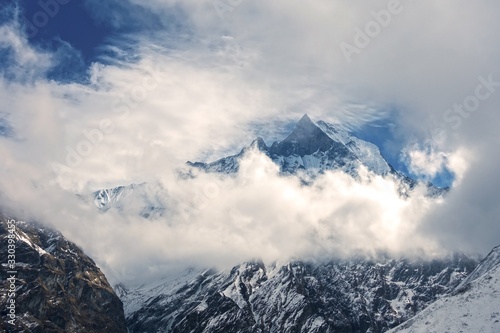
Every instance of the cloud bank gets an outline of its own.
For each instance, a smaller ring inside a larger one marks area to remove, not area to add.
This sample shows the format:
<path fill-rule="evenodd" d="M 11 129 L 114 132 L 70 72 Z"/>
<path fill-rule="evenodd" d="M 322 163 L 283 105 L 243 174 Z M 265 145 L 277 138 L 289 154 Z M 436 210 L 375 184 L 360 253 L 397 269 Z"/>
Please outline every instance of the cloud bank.
<path fill-rule="evenodd" d="M 388 8 L 388 1 L 373 1 L 368 5 L 359 1 L 249 1 L 233 2 L 221 16 L 211 1 L 156 1 L 145 3 L 133 1 L 134 6 L 148 7 L 133 21 L 136 27 L 153 12 L 166 30 L 138 32 L 110 40 L 106 50 L 121 56 L 92 64 L 88 69 L 89 83 L 50 81 L 45 75 L 64 61 L 64 53 L 42 51 L 29 43 L 16 19 L 3 22 L 0 46 L 12 54 L 0 77 L 0 116 L 12 129 L 11 134 L 0 137 L 1 167 L 0 189 L 3 205 L 18 215 L 39 219 L 57 226 L 108 270 L 116 272 L 127 266 L 134 272 L 159 270 L 166 264 L 179 262 L 228 263 L 250 256 L 274 257 L 312 254 L 319 243 L 339 254 L 382 251 L 435 253 L 447 249 L 485 252 L 500 242 L 497 164 L 500 89 L 499 45 L 495 42 L 500 4 L 489 1 L 399 2 L 402 10 L 348 62 L 340 46 L 344 42 L 354 45 L 357 32 L 375 20 L 373 14 Z M 188 184 L 176 180 L 175 170 L 188 160 L 212 160 L 237 151 L 259 135 L 274 139 L 283 134 L 282 124 L 297 120 L 303 113 L 353 129 L 360 129 L 374 121 L 392 123 L 391 139 L 383 143 L 408 152 L 415 173 L 431 175 L 444 166 L 455 175 L 455 184 L 443 201 L 431 202 L 419 195 L 404 201 L 395 194 L 393 180 L 373 177 L 358 184 L 344 174 L 326 173 L 310 188 L 301 187 L 294 178 L 278 178 L 273 165 L 261 156 L 248 156 L 241 176 L 225 179 L 204 175 Z M 130 183 L 151 182 L 160 179 L 172 214 L 161 221 L 148 221 L 111 214 L 100 215 L 73 195 Z M 210 189 L 207 184 L 217 184 L 218 194 L 202 209 L 189 200 Z M 101 21 L 115 12 L 94 2 L 89 7 Z M 483 84 L 482 93 L 491 93 L 473 105 L 478 85 Z M 414 149 L 415 142 L 432 147 L 432 151 Z M 182 21 L 183 30 L 170 30 L 175 20 Z M 123 18 L 113 20 L 114 24 L 128 24 Z"/>

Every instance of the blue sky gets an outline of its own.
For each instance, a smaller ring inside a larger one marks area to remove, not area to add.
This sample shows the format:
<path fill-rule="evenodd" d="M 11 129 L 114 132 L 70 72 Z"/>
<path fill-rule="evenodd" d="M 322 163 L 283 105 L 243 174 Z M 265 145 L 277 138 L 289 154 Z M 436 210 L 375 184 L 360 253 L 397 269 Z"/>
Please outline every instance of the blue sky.
<path fill-rule="evenodd" d="M 171 227 L 152 223 L 136 249 L 154 262 L 160 252 L 166 257 L 180 248 L 187 257 L 193 241 L 204 243 L 211 259 L 242 251 L 235 239 L 242 239 L 238 227 L 229 225 L 218 234 L 216 224 L 207 229 L 205 216 L 211 217 L 210 223 L 224 220 L 223 213 L 240 206 L 238 216 L 257 211 L 262 221 L 278 221 L 291 233 L 278 241 L 278 248 L 289 254 L 289 244 L 307 242 L 312 230 L 328 238 L 314 227 L 331 220 L 333 229 L 343 227 L 335 221 L 350 221 L 363 230 L 343 238 L 353 244 L 365 236 L 374 242 L 359 242 L 375 247 L 388 243 L 396 251 L 415 244 L 431 252 L 442 246 L 485 251 L 498 243 L 498 171 L 499 77 L 500 44 L 496 43 L 499 26 L 500 3 L 489 1 L 443 0 L 401 1 L 402 10 L 391 17 L 391 22 L 361 46 L 359 32 L 377 23 L 372 12 L 387 11 L 387 1 L 299 0 L 220 1 L 226 5 L 222 13 L 212 0 L 99 1 L 95 0 L 60 0 L 57 14 L 45 14 L 38 1 L 0 0 L 0 152 L 4 162 L 0 166 L 0 200 L 26 215 L 53 221 L 55 225 L 92 253 L 106 253 L 102 246 L 112 238 L 112 248 L 121 249 L 144 227 L 139 220 L 129 219 L 126 228 L 119 224 L 121 220 L 95 214 L 67 193 L 84 193 L 125 184 L 161 181 L 177 199 L 165 198 L 174 208 L 171 243 L 158 239 L 159 229 Z M 242 178 L 223 181 L 207 177 L 186 187 L 178 182 L 177 171 L 188 160 L 213 160 L 237 152 L 260 135 L 269 143 L 286 135 L 303 115 L 348 127 L 360 138 L 377 144 L 388 161 L 397 169 L 421 179 L 431 180 L 440 185 L 454 185 L 445 200 L 435 204 L 417 196 L 406 201 L 391 192 L 393 183 L 376 184 L 383 195 L 377 195 L 365 184 L 357 185 L 335 176 L 322 178 L 327 192 L 308 191 L 273 176 L 273 167 L 256 157 Z M 208 241 L 184 230 L 183 204 L 206 192 L 207 185 L 216 184 L 227 191 L 211 201 L 203 216 L 193 217 L 193 230 L 206 230 Z M 275 232 L 263 226 L 264 230 L 255 249 L 279 251 L 268 247 Z M 117 267 L 133 259 L 118 255 L 112 258 L 104 256 L 98 259 L 105 265 Z M 101 225 L 110 225 L 123 231 L 122 238 L 110 235 Z M 229 235 L 229 251 L 219 251 L 219 240 Z M 345 44 L 357 45 L 357 51 L 346 58 Z M 346 203 L 347 208 L 333 212 L 333 203 Z M 93 226 L 81 229 L 81 215 Z M 295 200 L 284 213 L 282 207 L 286 200 Z M 252 178 L 264 169 L 266 180 Z M 305 231 L 304 215 L 313 226 Z M 36 33 L 29 32 L 29 24 L 38 25 Z M 362 233 L 367 230 L 377 230 L 375 236 Z M 389 216 L 395 220 L 389 226 L 384 219 Z"/>
<path fill-rule="evenodd" d="M 136 35 L 153 35 L 159 31 L 169 32 L 172 37 L 169 47 L 176 47 L 176 35 L 195 35 L 192 31 L 188 16 L 175 6 L 159 14 L 150 8 L 133 4 L 127 1 L 108 1 L 104 3 L 92 0 L 80 1 L 71 1 L 61 4 L 56 1 L 44 1 L 12 0 L 6 2 L 11 6 L 19 9 L 18 14 L 29 44 L 36 49 L 58 55 L 58 63 L 45 73 L 47 79 L 66 83 L 73 82 L 88 84 L 89 78 L 89 67 L 94 63 L 129 63 L 139 60 Z M 356 128 L 355 135 L 378 145 L 383 155 L 395 168 L 416 178 L 420 176 L 411 173 L 401 154 L 405 143 L 398 140 L 394 135 L 394 123 L 390 114 L 383 118 Z M 429 179 L 439 186 L 449 186 L 453 181 L 452 173 L 445 168 L 441 172 Z M 8 51 L 4 50 L 0 57 L 8 59 Z M 121 52 L 116 52 L 113 46 L 118 46 Z M 8 61 L 2 61 L 3 65 L 8 67 Z M 299 113 L 299 107 L 293 106 Z M 264 132 L 257 135 L 265 136 Z"/>
<path fill-rule="evenodd" d="M 114 54 L 106 47 L 118 41 L 128 34 L 150 31 L 165 28 L 158 16 L 140 6 L 133 6 L 124 1 L 107 1 L 103 3 L 88 0 L 84 1 L 70 1 L 60 4 L 56 1 L 46 1 L 10 0 L 10 6 L 17 6 L 20 10 L 19 14 L 30 44 L 37 48 L 57 53 L 59 49 L 64 57 L 57 67 L 48 73 L 48 78 L 63 81 L 85 81 L 89 65 L 97 61 L 104 62 L 106 58 L 120 58 L 118 54 Z M 133 40 L 126 40 L 130 44 L 131 52 L 133 47 Z M 130 61 L 131 57 L 125 60 Z"/>

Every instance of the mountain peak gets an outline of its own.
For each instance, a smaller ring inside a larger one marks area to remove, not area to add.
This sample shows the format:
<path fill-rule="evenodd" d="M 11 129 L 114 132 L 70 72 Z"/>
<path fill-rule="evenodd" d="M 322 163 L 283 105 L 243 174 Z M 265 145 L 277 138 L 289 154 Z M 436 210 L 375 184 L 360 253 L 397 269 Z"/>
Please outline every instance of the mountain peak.
<path fill-rule="evenodd" d="M 316 141 L 319 137 L 323 137 L 323 139 L 327 139 L 327 135 L 311 120 L 306 113 L 297 123 L 294 128 L 294 129 L 284 141 L 296 141 L 311 140 Z"/>
<path fill-rule="evenodd" d="M 259 137 L 253 141 L 250 146 L 251 148 L 255 148 L 261 151 L 267 151 L 268 148 L 264 140 L 260 137 Z"/>
<path fill-rule="evenodd" d="M 308 115 L 306 114 L 305 113 L 296 125 L 295 128 L 308 128 L 317 127 L 312 121 Z"/>
<path fill-rule="evenodd" d="M 286 157 L 292 155 L 303 156 L 312 154 L 318 151 L 324 152 L 332 148 L 333 140 L 321 129 L 315 124 L 311 120 L 306 113 L 299 121 L 290 135 L 282 141 L 274 143 L 271 147 L 271 154 L 281 155 Z"/>

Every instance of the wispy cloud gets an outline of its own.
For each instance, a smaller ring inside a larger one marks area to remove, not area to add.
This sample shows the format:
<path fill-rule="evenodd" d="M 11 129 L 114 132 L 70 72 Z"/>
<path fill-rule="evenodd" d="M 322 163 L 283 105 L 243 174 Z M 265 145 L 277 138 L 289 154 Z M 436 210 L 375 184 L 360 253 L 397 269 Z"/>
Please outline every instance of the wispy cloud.
<path fill-rule="evenodd" d="M 408 164 L 410 172 L 418 177 L 422 177 L 425 179 L 430 180 L 445 170 L 448 164 L 448 155 L 444 152 L 436 151 L 432 146 L 428 146 L 422 149 L 417 145 L 407 147 L 403 152 L 403 158 Z"/>
<path fill-rule="evenodd" d="M 249 157 L 245 173 L 234 179 L 203 178 L 180 186 L 172 175 L 187 160 L 214 159 L 239 150 L 258 134 L 268 141 L 283 134 L 282 126 L 298 119 L 303 113 L 355 129 L 372 122 L 394 124 L 395 145 L 413 147 L 414 142 L 427 143 L 435 127 L 443 127 L 442 113 L 456 102 L 463 101 L 477 85 L 477 76 L 500 78 L 498 62 L 500 47 L 494 42 L 500 24 L 496 16 L 500 5 L 492 2 L 418 1 L 402 13 L 348 66 L 338 44 L 353 37 L 353 28 L 370 20 L 370 11 L 386 7 L 387 1 L 362 2 L 322 1 L 244 1 L 221 19 L 211 1 L 166 1 L 124 2 L 117 8 L 94 2 L 88 4 L 101 19 L 106 11 L 116 16 L 112 24 L 146 26 L 109 39 L 100 60 L 87 69 L 89 82 L 50 80 L 47 75 L 58 64 L 67 64 L 66 57 L 77 52 L 65 43 L 58 53 L 41 51 L 32 45 L 13 20 L 1 25 L 0 47 L 9 54 L 0 82 L 1 111 L 17 139 L 0 136 L 2 203 L 20 213 L 54 223 L 104 265 L 115 268 L 126 263 L 137 267 L 176 258 L 205 258 L 206 262 L 227 261 L 254 254 L 306 253 L 315 240 L 334 245 L 336 249 L 376 248 L 407 249 L 403 243 L 414 235 L 414 245 L 433 252 L 436 243 L 449 247 L 484 251 L 498 242 L 497 153 L 499 115 L 497 108 L 500 94 L 492 94 L 456 131 L 443 132 L 430 151 L 415 150 L 412 159 L 416 172 L 434 174 L 444 163 L 457 173 L 459 181 L 444 202 L 435 205 L 420 197 L 405 201 L 394 195 L 392 181 L 378 178 L 358 184 L 340 174 L 327 174 L 312 188 L 302 188 L 292 179 L 278 178 L 269 162 L 259 156 Z M 121 221 L 119 216 L 97 214 L 72 194 L 129 183 L 137 183 L 158 179 L 181 199 L 170 202 L 175 215 L 170 220 L 145 223 L 141 220 Z M 222 193 L 206 211 L 183 226 L 179 221 L 190 195 L 203 190 L 207 182 L 219 184 Z M 86 134 L 101 128 L 104 120 L 113 127 L 93 144 Z M 135 244 L 136 256 L 129 261 L 117 251 L 124 244 Z M 69 149 L 85 152 L 77 166 L 67 165 Z M 123 9 L 131 3 L 142 15 L 122 16 Z M 66 167 L 61 178 L 54 173 L 54 162 Z M 158 19 L 158 25 L 145 24 L 152 12 Z M 270 124 L 262 131 L 254 124 Z M 262 179 L 256 176 L 262 168 Z M 276 230 L 285 230 L 282 237 Z"/>

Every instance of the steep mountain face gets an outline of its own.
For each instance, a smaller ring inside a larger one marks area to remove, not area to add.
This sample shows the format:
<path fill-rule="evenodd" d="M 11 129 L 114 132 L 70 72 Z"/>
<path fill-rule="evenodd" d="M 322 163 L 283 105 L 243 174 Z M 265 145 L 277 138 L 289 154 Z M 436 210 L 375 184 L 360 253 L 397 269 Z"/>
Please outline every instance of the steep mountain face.
<path fill-rule="evenodd" d="M 98 209 L 104 212 L 113 209 L 122 213 L 129 214 L 139 215 L 145 218 L 161 218 L 165 212 L 167 206 L 163 200 L 168 194 L 166 190 L 158 183 L 142 183 L 140 184 L 132 184 L 125 186 L 120 186 L 109 189 L 102 189 L 91 194 L 90 199 Z"/>
<path fill-rule="evenodd" d="M 309 333 L 324 332 L 383 332 L 410 318 L 442 295 L 454 289 L 476 267 L 476 260 L 461 255 L 449 259 L 422 261 L 384 259 L 372 260 L 363 259 L 337 260 L 322 264 L 310 264 L 300 261 L 292 261 L 284 265 L 267 266 L 258 261 L 244 263 L 226 272 L 206 271 L 190 271 L 183 276 L 133 290 L 120 288 L 130 332 L 177 332 L 181 333 L 212 332 L 305 332 Z"/>
<path fill-rule="evenodd" d="M 367 333 L 384 332 L 409 319 L 440 297 L 454 290 L 477 265 L 476 259 L 458 255 L 452 258 L 414 261 L 381 257 L 375 260 L 357 258 L 314 264 L 299 260 L 282 265 L 266 265 L 260 261 L 247 262 L 223 272 L 190 270 L 181 275 L 138 288 L 128 289 L 124 286 L 117 286 L 116 291 L 124 303 L 125 315 L 130 332 L 169 332 L 190 333 L 233 332 L 272 333 L 360 332 Z M 266 155 L 279 166 L 283 175 L 296 175 L 306 183 L 327 170 L 341 170 L 356 178 L 362 175 L 358 172 L 361 166 L 376 174 L 398 179 L 400 195 L 407 196 L 419 183 L 393 169 L 385 160 L 376 146 L 322 121 L 314 124 L 306 114 L 285 139 L 267 146 L 261 137 L 235 155 L 223 158 L 212 163 L 188 162 L 188 170 L 179 176 L 188 180 L 200 171 L 229 174 L 237 173 L 242 159 L 249 150 L 257 150 Z M 91 201 L 102 211 L 116 210 L 120 212 L 139 214 L 146 218 L 164 217 L 167 207 L 161 198 L 169 194 L 159 185 L 139 184 L 98 191 L 91 196 Z M 447 191 L 426 183 L 429 196 L 439 196 Z"/>
<path fill-rule="evenodd" d="M 278 165 L 283 174 L 293 174 L 301 176 L 300 171 L 306 172 L 307 178 L 316 176 L 327 170 L 341 170 L 357 178 L 360 165 L 378 175 L 390 175 L 398 181 L 399 191 L 402 196 L 407 196 L 420 183 L 397 171 L 385 160 L 377 146 L 356 137 L 351 134 L 323 121 L 313 123 L 308 116 L 304 115 L 296 125 L 292 133 L 282 141 L 274 142 L 269 148 L 261 138 L 256 139 L 251 145 L 235 155 L 223 158 L 211 163 L 187 162 L 188 166 L 202 170 L 206 172 L 231 174 L 238 172 L 240 161 L 249 149 L 257 149 L 267 155 Z M 424 183 L 429 197 L 443 196 L 449 190 L 446 188 L 439 188 L 430 183 Z"/>
<path fill-rule="evenodd" d="M 500 247 L 498 245 L 456 289 L 452 294 L 438 300 L 410 320 L 389 332 L 394 333 L 445 333 L 468 332 L 495 333 L 500 332 Z"/>
<path fill-rule="evenodd" d="M 360 163 L 356 155 L 344 144 L 329 137 L 326 133 L 313 123 L 307 115 L 304 115 L 290 135 L 282 141 L 273 143 L 268 152 L 273 161 L 278 164 L 283 172 L 293 173 L 299 169 L 313 170 L 340 169 L 351 171 L 355 169 Z"/>
<path fill-rule="evenodd" d="M 65 239 L 61 233 L 31 223 L 17 222 L 14 229 L 7 223 L 7 219 L 1 216 L 0 229 L 0 260 L 2 264 L 1 277 L 0 311 L 3 332 L 57 333 L 78 332 L 94 333 L 127 332 L 122 303 L 108 283 L 105 277 L 95 263 L 74 244 Z M 15 266 L 9 265 L 8 251 L 9 237 L 15 240 Z M 3 319 L 9 319 L 7 305 L 11 303 L 11 299 L 15 299 L 15 316 L 14 326 Z M 15 281 L 15 298 L 8 297 L 12 281 Z M 15 275 L 15 280 L 9 279 L 11 275 Z M 15 274 L 7 273 L 14 270 Z"/>
<path fill-rule="evenodd" d="M 94 204 L 101 210 L 105 211 L 117 205 L 122 198 L 130 196 L 131 194 L 138 185 L 134 184 L 131 184 L 127 186 L 119 186 L 115 188 L 107 189 L 102 189 L 93 193 L 94 198 L 93 199 Z"/>
<path fill-rule="evenodd" d="M 321 121 L 316 124 L 305 114 L 296 125 L 291 134 L 282 141 L 275 142 L 268 148 L 261 138 L 256 139 L 249 148 L 243 149 L 239 154 L 227 157 L 211 163 L 188 162 L 188 165 L 202 169 L 208 172 L 233 173 L 238 171 L 239 161 L 248 149 L 255 148 L 267 154 L 280 168 L 283 173 L 293 174 L 300 170 L 304 170 L 313 175 L 326 170 L 338 169 L 354 175 L 359 166 L 363 165 L 371 171 L 381 175 L 391 172 L 391 168 L 382 156 L 379 150 L 375 145 L 359 139 L 341 130 L 330 124 Z"/>
<path fill-rule="evenodd" d="M 211 173 L 233 174 L 238 172 L 241 160 L 249 150 L 257 150 L 269 156 L 280 168 L 282 174 L 287 175 L 293 174 L 299 176 L 307 184 L 311 179 L 327 170 L 341 170 L 357 178 L 359 168 L 363 166 L 377 175 L 390 175 L 398 181 L 399 191 L 402 196 L 407 196 L 419 183 L 392 168 L 381 154 L 379 149 L 376 145 L 362 140 L 332 125 L 322 121 L 315 123 L 305 114 L 296 125 L 293 131 L 284 140 L 273 143 L 269 148 L 261 137 L 255 139 L 250 146 L 243 148 L 238 154 L 222 158 L 212 163 L 192 162 L 187 162 L 188 169 L 180 172 L 180 177 L 187 179 L 195 177 L 193 170 L 200 170 Z M 167 193 L 159 184 L 150 184 L 142 183 L 108 189 L 103 189 L 93 193 L 90 200 L 102 211 L 116 209 L 122 212 L 134 210 L 134 213 L 147 218 L 157 218 L 163 216 L 167 207 L 161 198 Z M 448 190 L 436 187 L 430 183 L 426 183 L 427 196 L 436 197 L 445 194 Z"/>
<path fill-rule="evenodd" d="M 385 174 L 390 172 L 393 170 L 381 154 L 379 148 L 373 144 L 360 139 L 344 131 L 339 130 L 334 126 L 323 121 L 318 121 L 317 126 L 323 131 L 333 140 L 338 142 L 346 146 L 359 160 L 363 164 L 370 170 L 378 174 Z"/>

